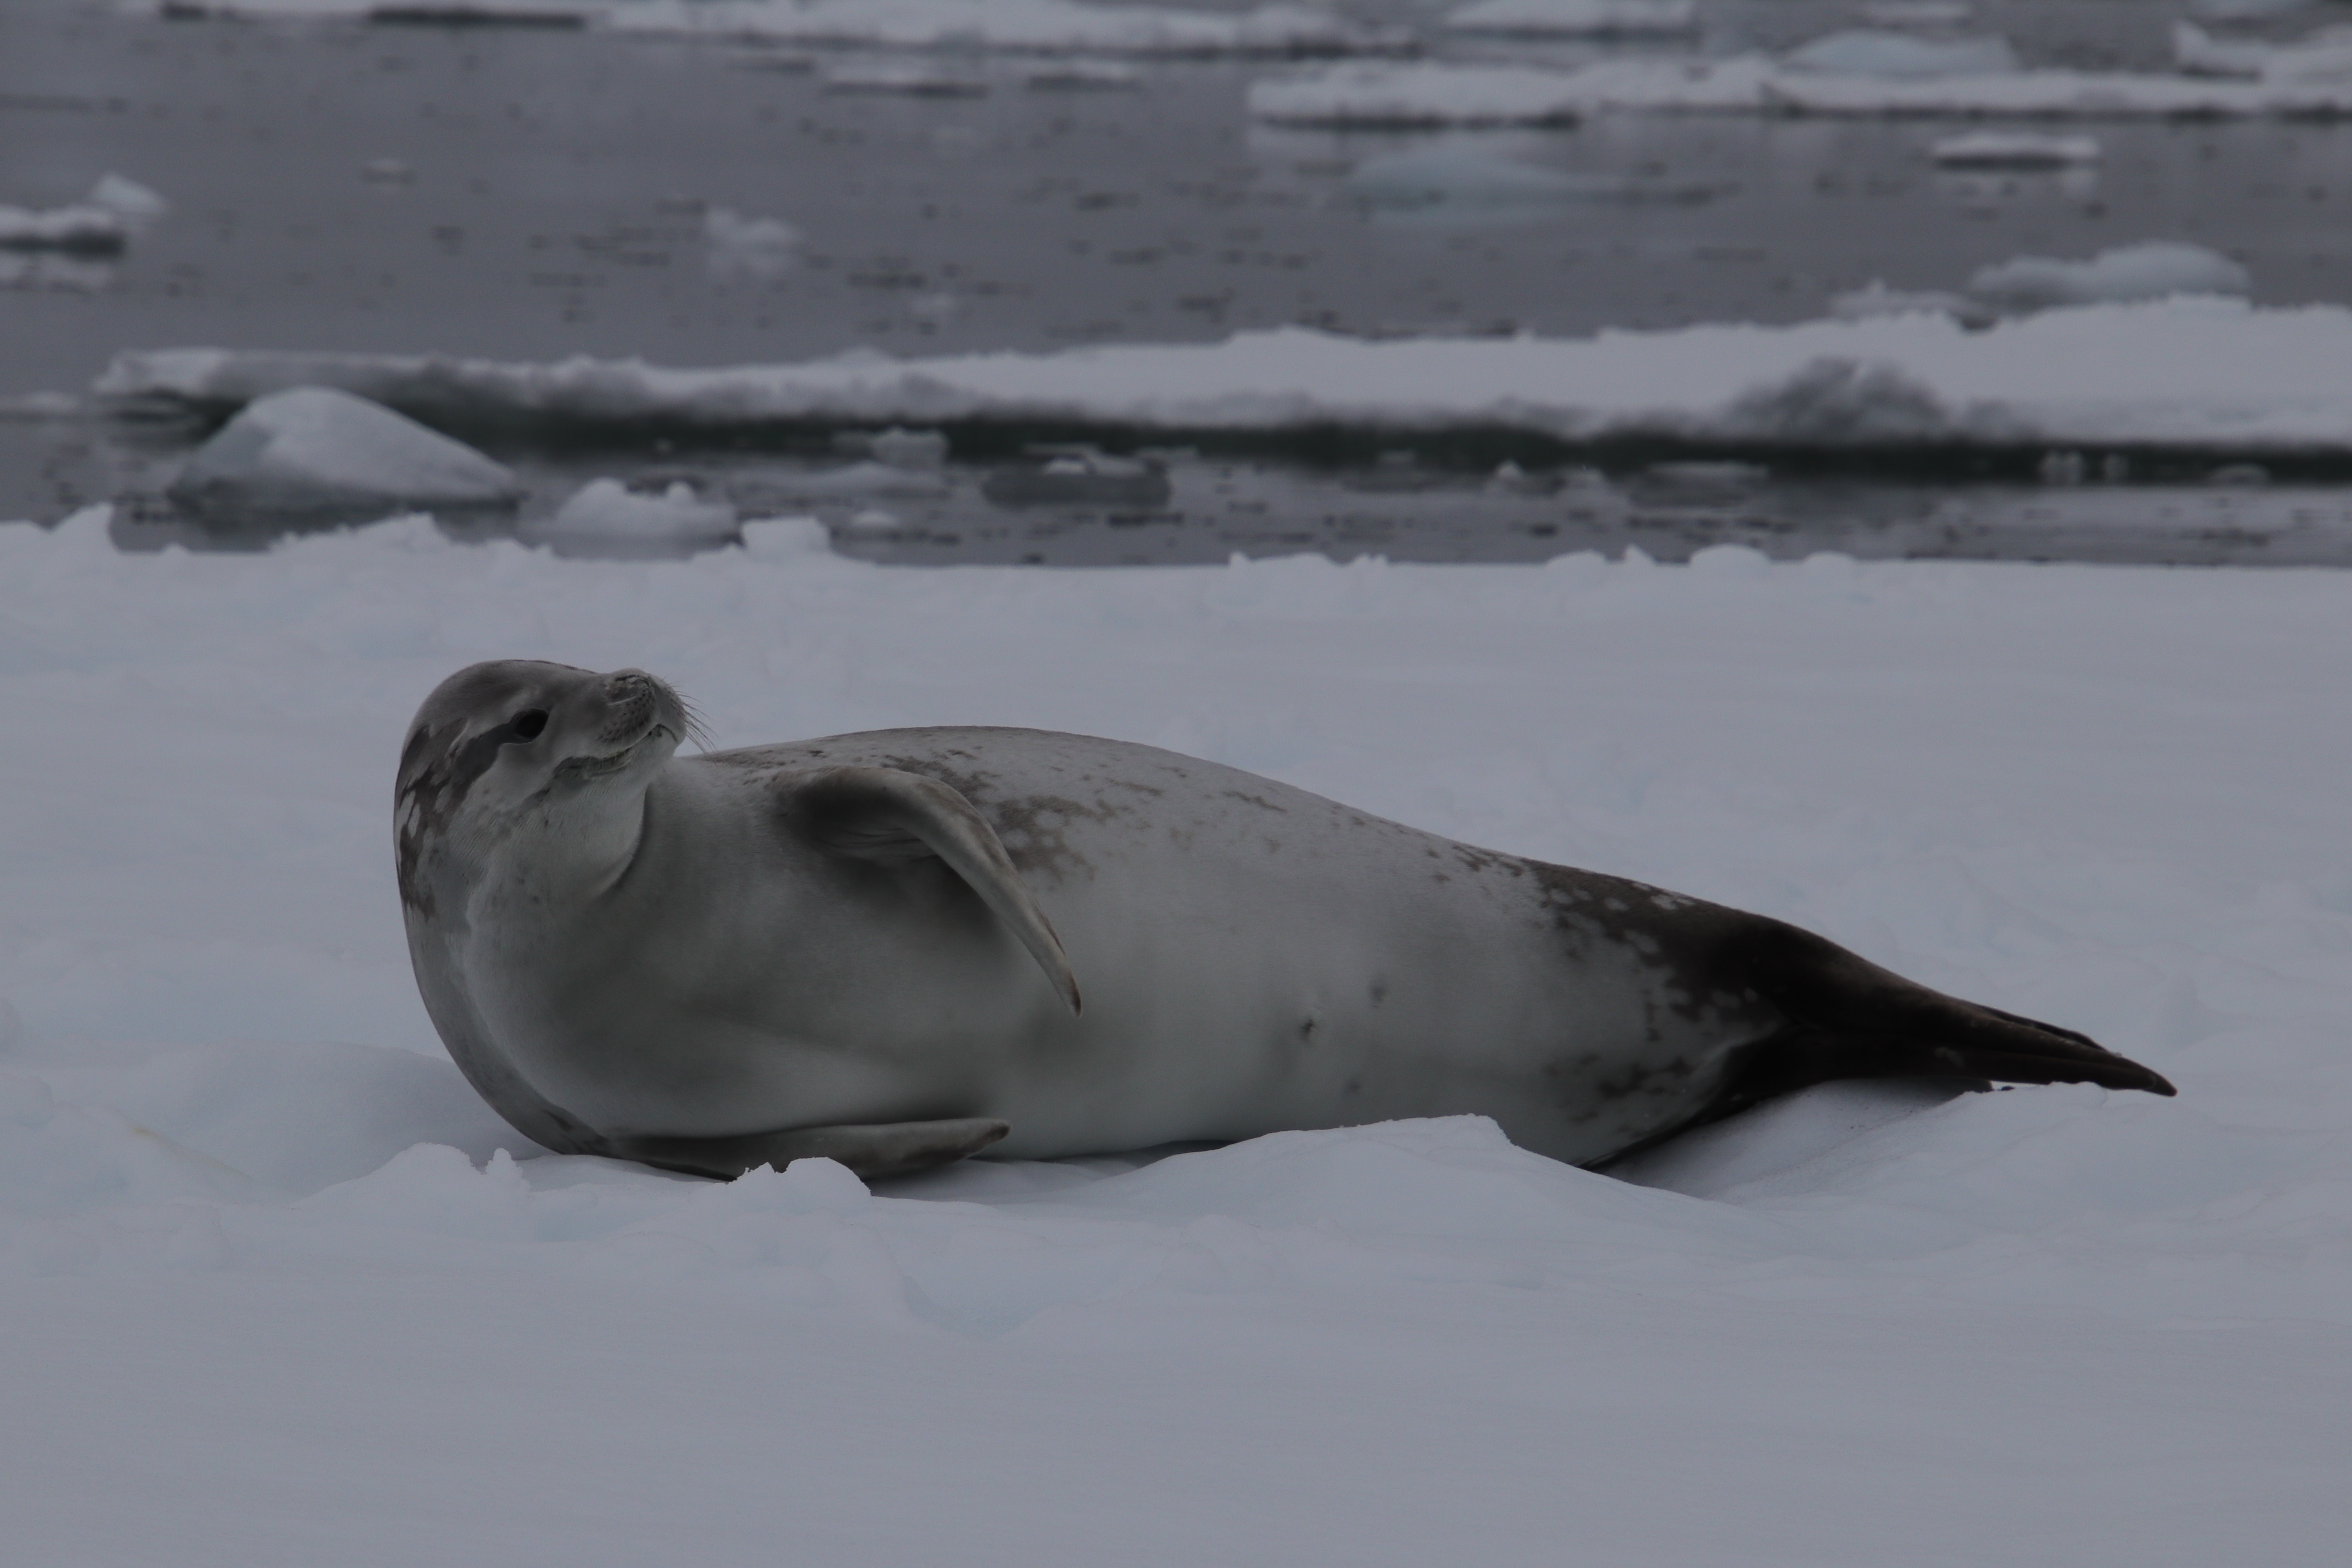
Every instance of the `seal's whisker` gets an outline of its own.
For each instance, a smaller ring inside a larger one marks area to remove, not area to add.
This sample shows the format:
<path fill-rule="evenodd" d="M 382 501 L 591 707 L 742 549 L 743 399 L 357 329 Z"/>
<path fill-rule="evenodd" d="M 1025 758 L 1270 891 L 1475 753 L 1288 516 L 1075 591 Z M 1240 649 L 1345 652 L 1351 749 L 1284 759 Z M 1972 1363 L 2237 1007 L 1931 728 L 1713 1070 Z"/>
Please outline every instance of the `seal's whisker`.
<path fill-rule="evenodd" d="M 709 751 L 712 743 L 712 735 L 707 720 L 697 707 L 672 689 L 682 716 L 685 741 L 700 749 Z"/>

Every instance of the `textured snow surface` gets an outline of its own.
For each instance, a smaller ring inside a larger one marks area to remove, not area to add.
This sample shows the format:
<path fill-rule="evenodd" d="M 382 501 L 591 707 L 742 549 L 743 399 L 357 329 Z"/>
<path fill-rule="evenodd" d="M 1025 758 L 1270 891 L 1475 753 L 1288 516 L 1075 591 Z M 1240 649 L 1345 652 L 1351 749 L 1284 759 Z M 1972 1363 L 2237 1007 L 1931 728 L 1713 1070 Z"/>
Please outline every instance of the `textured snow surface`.
<path fill-rule="evenodd" d="M 2261 308 L 2223 298 L 2181 298 L 2046 311 L 1978 333 L 1933 313 L 1782 326 L 1720 325 L 1654 332 L 1609 330 L 1589 339 L 1360 340 L 1296 329 L 1238 335 L 1222 344 L 1111 347 L 899 361 L 867 353 L 798 364 L 686 371 L 583 358 L 547 363 L 191 349 L 123 353 L 97 382 L 97 394 L 128 407 L 231 406 L 292 384 L 337 385 L 450 430 L 534 423 L 544 430 L 646 420 L 715 429 L 806 422 L 921 424 L 960 419 L 1032 420 L 1130 430 L 1265 431 L 1344 425 L 1404 432 L 1474 425 L 1533 431 L 1571 441 L 1643 436 L 1761 446 L 2126 444 L 2194 451 L 2352 450 L 2352 308 Z M 2148 246 L 2109 252 L 2087 263 L 2028 259 L 2021 302 L 2245 285 L 2236 264 L 2190 246 Z M 1385 193 L 1446 201 L 1593 199 L 1594 191 L 1422 156 Z M 1633 188 L 1598 194 L 1641 200 Z"/>
<path fill-rule="evenodd" d="M 1684 570 L 1572 557 L 1542 568 L 1407 568 L 1297 559 L 1199 570 L 880 570 L 828 555 L 805 520 L 747 523 L 746 545 L 671 563 L 567 562 L 513 545 L 458 547 L 415 517 L 244 556 L 118 555 L 100 512 L 0 536 L 0 1342 L 8 1352 L 0 1501 L 12 1561 L 268 1564 L 711 1563 L 1261 1564 L 2292 1565 L 2335 1561 L 2352 1514 L 2352 693 L 2340 677 L 2352 575 L 1803 562 L 1718 549 Z M 1529 1156 L 1468 1118 L 1285 1135 L 1159 1160 L 969 1166 L 871 1192 L 826 1162 L 719 1185 L 535 1152 L 499 1126 L 438 1052 L 408 978 L 390 869 L 389 778 L 414 704 L 454 666 L 508 654 L 651 668 L 681 684 L 725 745 L 898 724 L 982 721 L 1085 730 L 1185 748 L 1474 841 L 1628 874 L 1801 921 L 1936 985 L 2084 1030 L 2173 1077 L 2178 1101 L 2062 1087 L 1937 1101 L 1896 1087 L 1822 1089 L 1658 1155 L 1637 1186 Z"/>

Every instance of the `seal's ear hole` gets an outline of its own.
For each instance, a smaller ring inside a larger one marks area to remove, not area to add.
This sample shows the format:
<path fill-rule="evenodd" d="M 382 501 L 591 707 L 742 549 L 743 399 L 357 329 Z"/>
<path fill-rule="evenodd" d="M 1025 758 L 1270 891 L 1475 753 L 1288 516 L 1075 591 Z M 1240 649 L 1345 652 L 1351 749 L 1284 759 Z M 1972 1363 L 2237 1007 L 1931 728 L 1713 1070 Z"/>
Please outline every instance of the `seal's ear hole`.
<path fill-rule="evenodd" d="M 515 716 L 510 725 L 510 734 L 516 739 L 528 741 L 535 738 L 544 731 L 550 716 L 546 710 L 533 709 L 524 711 Z"/>

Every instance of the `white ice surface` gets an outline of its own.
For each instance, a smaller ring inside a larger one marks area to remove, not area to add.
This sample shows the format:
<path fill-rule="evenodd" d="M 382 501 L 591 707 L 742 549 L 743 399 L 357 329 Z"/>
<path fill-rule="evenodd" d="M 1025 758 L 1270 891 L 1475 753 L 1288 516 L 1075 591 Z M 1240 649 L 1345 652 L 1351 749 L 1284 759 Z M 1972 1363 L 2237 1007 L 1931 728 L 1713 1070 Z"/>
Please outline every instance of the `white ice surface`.
<path fill-rule="evenodd" d="M 1432 62 L 1348 62 L 1253 82 L 1247 102 L 1254 117 L 1273 123 L 1328 126 L 1557 123 L 1603 110 L 1830 116 L 2076 119 L 2352 117 L 2352 81 L 2301 77 L 2274 80 L 2223 80 L 2172 75 L 2040 69 L 1975 75 L 1910 77 L 1798 68 L 1763 55 L 1715 59 L 1611 59 L 1570 68 Z"/>
<path fill-rule="evenodd" d="M 416 505 L 492 506 L 512 501 L 520 494 L 513 473 L 484 455 L 376 402 L 331 387 L 309 385 L 275 392 L 248 402 L 186 460 L 173 484 L 173 493 L 218 514 L 246 508 L 277 512 Z"/>
<path fill-rule="evenodd" d="M 1723 549 L 1682 570 L 1571 557 L 1544 568 L 1412 568 L 1304 559 L 1181 571 L 881 570 L 823 553 L 808 524 L 752 524 L 749 545 L 677 563 L 597 563 L 448 543 L 418 518 L 243 555 L 117 555 L 100 514 L 0 533 L 0 1513 L 12 1562 L 187 1564 L 1075 1563 L 1980 1568 L 2299 1568 L 2336 1560 L 2352 1514 L 2352 689 L 2340 677 L 2352 575 L 1764 560 Z M 2059 1087 L 1949 1101 L 1840 1087 L 1775 1107 L 1650 1165 L 1664 1191 L 1559 1167 L 1466 1119 L 1283 1135 L 1150 1164 L 973 1165 L 872 1194 L 826 1163 L 719 1186 L 532 1152 L 498 1126 L 436 1051 L 408 978 L 390 868 L 389 776 L 414 703 L 456 665 L 515 654 L 659 670 L 698 700 L 722 745 L 901 723 L 1024 723 L 1175 745 L 1471 841 L 1648 879 L 1802 922 L 1936 985 L 2085 1030 L 2174 1077 L 2178 1101 Z"/>
<path fill-rule="evenodd" d="M 1360 340 L 1297 329 L 1239 335 L 1221 344 L 1101 347 L 1038 355 L 1003 353 L 901 361 L 869 354 L 788 365 L 684 371 L 601 360 L 516 364 L 453 359 L 177 350 L 121 354 L 95 384 L 102 398 L 235 403 L 290 384 L 331 383 L 437 420 L 662 421 L 717 428 L 787 420 L 911 423 L 985 417 L 1139 428 L 1263 430 L 1334 423 L 1402 432 L 1480 423 L 1582 439 L 1636 434 L 1769 444 L 1958 443 L 2166 445 L 2189 450 L 2352 450 L 2352 308 L 2257 308 L 2235 298 L 2191 298 L 2052 310 L 1976 333 L 1931 314 L 1780 327 L 1726 325 L 1573 339 Z"/>

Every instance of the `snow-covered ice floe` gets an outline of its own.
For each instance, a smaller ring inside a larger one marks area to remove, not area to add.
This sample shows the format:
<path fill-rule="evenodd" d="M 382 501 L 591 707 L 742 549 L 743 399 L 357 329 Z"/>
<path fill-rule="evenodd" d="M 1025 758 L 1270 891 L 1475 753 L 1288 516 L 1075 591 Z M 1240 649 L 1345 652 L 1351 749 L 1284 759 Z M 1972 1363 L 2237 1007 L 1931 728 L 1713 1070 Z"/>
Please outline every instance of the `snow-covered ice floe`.
<path fill-rule="evenodd" d="M 1930 145 L 1929 157 L 1939 166 L 1959 169 L 2037 170 L 2066 168 L 2097 162 L 2103 156 L 2101 145 L 2095 137 L 1986 131 L 1939 138 Z"/>
<path fill-rule="evenodd" d="M 2322 28 L 2293 44 L 2273 44 L 2257 40 L 2216 38 L 2189 21 L 2176 22 L 2172 39 L 2176 62 L 2185 71 L 2228 78 L 2247 78 L 2268 83 L 2352 81 L 2352 26 L 2337 25 Z"/>
<path fill-rule="evenodd" d="M 2007 310 L 2038 310 L 2097 302 L 2125 302 L 2182 295 L 2234 296 L 2248 293 L 2252 281 L 2244 267 L 2206 247 L 2175 242 L 2150 242 L 2109 249 L 2084 261 L 2027 256 L 1979 269 L 1969 281 L 1968 293 Z"/>
<path fill-rule="evenodd" d="M 1453 32 L 1509 36 L 1606 38 L 1642 38 L 1682 36 L 1698 30 L 1696 0 L 1476 0 L 1444 16 L 1442 26 Z"/>
<path fill-rule="evenodd" d="M 604 23 L 615 30 L 670 36 L 761 38 L 789 44 L 1183 57 L 1324 55 L 1392 50 L 1406 44 L 1401 33 L 1360 26 L 1331 11 L 1297 5 L 1267 5 L 1245 11 L 1144 5 L 1096 5 L 1076 0 L 630 0 L 610 7 Z"/>
<path fill-rule="evenodd" d="M 2206 453 L 2352 455 L 2352 309 L 2332 306 L 2273 310 L 2219 298 L 2186 298 L 2048 311 L 1974 333 L 1940 316 L 1601 333 L 1591 338 L 1365 340 L 1295 329 L 1237 335 L 1223 343 L 1118 347 L 898 361 L 867 354 L 786 365 L 684 370 L 588 359 L 523 364 L 447 358 L 177 350 L 121 354 L 95 384 L 95 395 L 124 413 L 221 412 L 289 385 L 336 385 L 450 431 L 652 428 L 717 433 L 767 427 L 985 423 L 1208 436 L 1350 427 L 1372 432 L 1513 430 L 1570 444 L 1628 440 L 1819 450 L 2110 445 Z M 2075 281 L 2141 287 L 2188 251 L 2137 246 L 2073 268 Z M 2214 287 L 2210 261 L 2174 272 L 2171 287 Z"/>
<path fill-rule="evenodd" d="M 1563 125 L 1601 111 L 2065 120 L 2288 118 L 2352 118 L 2352 81 L 2308 78 L 2250 81 L 2150 74 L 2049 69 L 1962 75 L 1891 75 L 1802 68 L 1769 57 L 1753 55 L 1722 59 L 1611 59 L 1567 69 L 1437 62 L 1350 62 L 1252 83 L 1247 99 L 1252 116 L 1271 123 L 1319 126 Z"/>
<path fill-rule="evenodd" d="M 2325 1563 L 2341 1548 L 2352 1319 L 2352 845 L 2342 830 L 2352 698 L 2332 656 L 2352 622 L 2352 574 L 1802 562 L 1717 549 L 1685 570 L 1574 556 L 1540 568 L 1414 568 L 1312 559 L 1104 572 L 874 569 L 821 551 L 804 524 L 747 524 L 747 548 L 666 563 L 570 562 L 513 544 L 457 546 L 420 517 L 235 556 L 118 554 L 100 512 L 0 536 L 0 1310 L 8 1339 L 7 1544 L 24 1563 L 835 1562 L 1402 1564 Z M 656 669 L 696 699 L 722 745 L 943 721 L 1035 725 L 1176 746 L 1469 841 L 1634 876 L 1800 921 L 1940 987 L 2083 1029 L 2171 1076 L 2177 1101 L 2067 1087 L 1958 1097 L 1837 1085 L 1722 1126 L 1620 1181 L 1540 1160 L 1468 1117 L 1289 1134 L 1165 1158 L 974 1165 L 872 1190 L 823 1161 L 719 1185 L 535 1152 L 494 1121 L 435 1045 L 407 971 L 391 862 L 388 778 L 415 703 L 457 665 L 507 655 Z"/>

